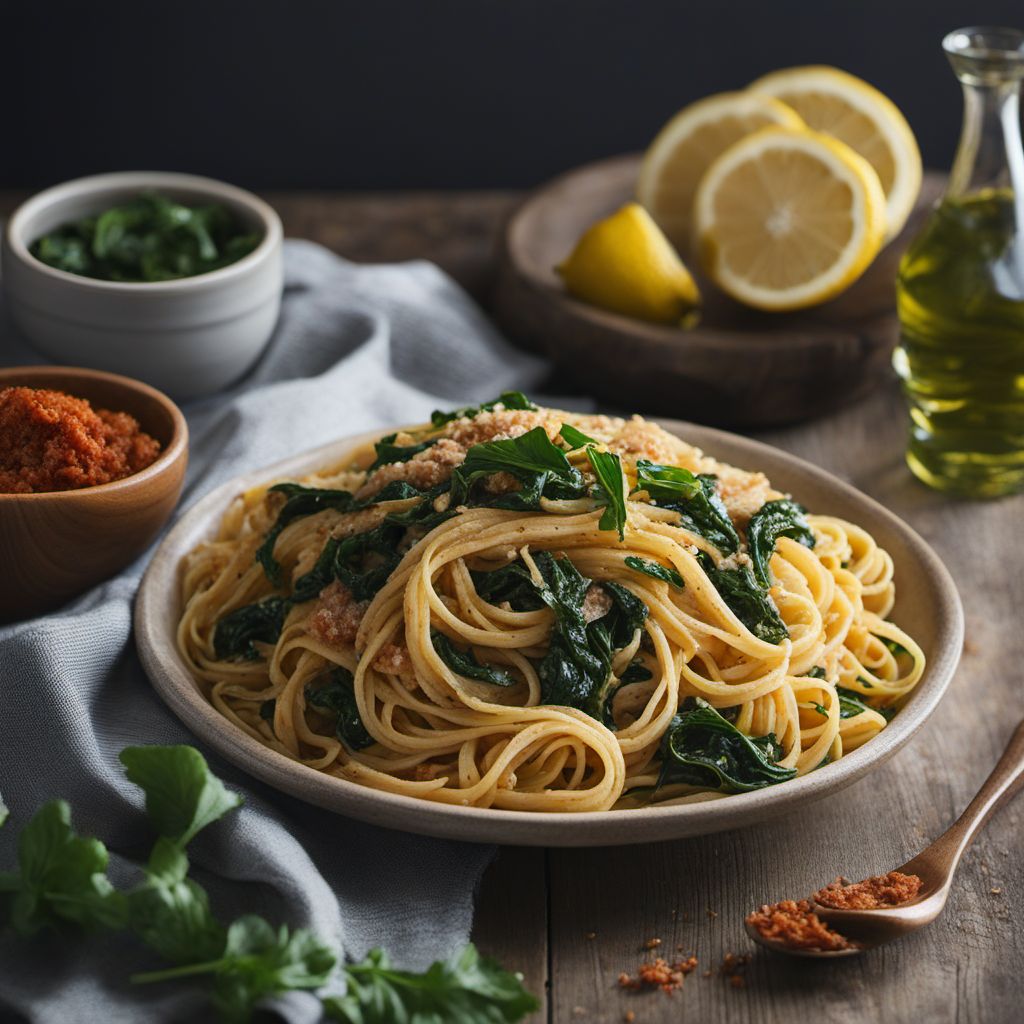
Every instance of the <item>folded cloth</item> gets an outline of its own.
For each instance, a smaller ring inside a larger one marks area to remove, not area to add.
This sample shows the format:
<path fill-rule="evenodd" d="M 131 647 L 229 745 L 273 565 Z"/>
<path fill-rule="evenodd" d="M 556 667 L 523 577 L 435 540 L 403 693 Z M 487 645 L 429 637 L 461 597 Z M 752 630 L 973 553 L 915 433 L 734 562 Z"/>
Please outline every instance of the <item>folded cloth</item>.
<path fill-rule="evenodd" d="M 435 266 L 421 262 L 384 266 L 354 265 L 309 242 L 290 241 L 285 250 L 286 282 L 281 318 L 267 351 L 250 374 L 228 393 L 185 406 L 192 439 L 183 509 L 220 482 L 349 433 L 427 418 L 433 408 L 492 397 L 503 389 L 533 387 L 544 375 L 543 363 L 510 347 L 462 290 Z M 112 851 L 111 877 L 123 884 L 133 878 L 153 839 L 142 810 L 140 792 L 125 779 L 117 754 L 128 744 L 199 743 L 157 698 L 141 669 L 131 636 L 131 605 L 148 556 L 53 615 L 0 628 L 0 792 L 11 814 L 0 834 L 0 871 L 15 865 L 17 831 L 46 799 L 61 797 L 71 804 L 76 830 L 102 839 Z M 221 920 L 249 912 L 310 929 L 354 958 L 382 945 L 398 965 L 419 970 L 468 941 L 474 889 L 493 849 L 403 834 L 341 818 L 269 789 L 203 750 L 216 773 L 246 798 L 243 807 L 201 833 L 189 848 L 195 871 Z M 131 987 L 128 974 L 161 966 L 143 947 L 121 936 L 96 933 L 87 936 L 0 937 L 0 1020 L 63 1024 L 203 1020 L 203 1000 L 184 984 Z M 0 329 L 0 364 L 40 362 L 5 318 Z M 292 1024 L 317 1019 L 317 1003 L 300 995 L 277 1001 L 273 1011 Z"/>

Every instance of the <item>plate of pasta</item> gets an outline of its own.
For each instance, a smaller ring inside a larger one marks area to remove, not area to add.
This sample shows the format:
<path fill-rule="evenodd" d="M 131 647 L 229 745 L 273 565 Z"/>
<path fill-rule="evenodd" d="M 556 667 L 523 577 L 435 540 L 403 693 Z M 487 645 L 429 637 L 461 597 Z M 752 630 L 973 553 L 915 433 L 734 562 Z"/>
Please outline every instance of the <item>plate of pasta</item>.
<path fill-rule="evenodd" d="M 478 406 L 435 412 L 430 422 L 347 438 L 223 485 L 196 503 L 166 536 L 146 573 L 136 606 L 136 635 L 144 667 L 162 698 L 201 739 L 247 771 L 291 795 L 356 818 L 410 831 L 469 840 L 539 845 L 594 845 L 654 841 L 742 826 L 835 792 L 896 752 L 932 713 L 953 674 L 962 644 L 962 613 L 954 584 L 939 559 L 915 533 L 880 505 L 814 466 L 758 442 L 683 422 L 562 412 L 512 392 Z"/>

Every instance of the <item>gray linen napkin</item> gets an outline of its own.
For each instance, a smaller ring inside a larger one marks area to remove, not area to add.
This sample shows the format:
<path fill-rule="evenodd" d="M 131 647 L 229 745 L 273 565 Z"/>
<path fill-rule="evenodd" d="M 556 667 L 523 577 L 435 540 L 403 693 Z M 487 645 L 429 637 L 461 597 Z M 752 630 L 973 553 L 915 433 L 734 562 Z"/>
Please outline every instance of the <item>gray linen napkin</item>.
<path fill-rule="evenodd" d="M 545 372 L 542 363 L 509 347 L 465 294 L 433 264 L 353 265 L 308 242 L 286 243 L 286 286 L 281 318 L 272 342 L 256 368 L 229 393 L 186 407 L 193 442 L 183 508 L 225 479 L 358 430 L 424 419 L 435 406 L 489 398 L 504 389 L 533 387 Z M 0 790 L 12 814 L 0 834 L 0 870 L 14 865 L 18 829 L 44 800 L 60 796 L 70 801 L 77 830 L 101 838 L 113 852 L 111 875 L 123 883 L 132 878 L 152 841 L 138 791 L 125 780 L 116 755 L 127 744 L 197 742 L 154 693 L 139 665 L 131 635 L 131 604 L 148 555 L 56 614 L 0 629 Z M 467 941 L 474 888 L 493 851 L 485 847 L 411 836 L 344 819 L 271 790 L 204 751 L 216 772 L 245 797 L 244 807 L 203 832 L 189 849 L 196 873 L 222 920 L 248 911 L 314 930 L 354 957 L 383 945 L 399 965 L 419 969 Z M 31 940 L 0 938 L 0 1020 L 60 1024 L 203 1020 L 202 999 L 181 992 L 181 985 L 130 987 L 128 973 L 159 966 L 150 954 L 118 936 L 58 937 L 50 934 Z M 0 319 L 0 365 L 41 362 L 5 319 Z M 273 1009 L 292 1024 L 318 1019 L 317 1002 L 301 995 L 279 1000 Z"/>

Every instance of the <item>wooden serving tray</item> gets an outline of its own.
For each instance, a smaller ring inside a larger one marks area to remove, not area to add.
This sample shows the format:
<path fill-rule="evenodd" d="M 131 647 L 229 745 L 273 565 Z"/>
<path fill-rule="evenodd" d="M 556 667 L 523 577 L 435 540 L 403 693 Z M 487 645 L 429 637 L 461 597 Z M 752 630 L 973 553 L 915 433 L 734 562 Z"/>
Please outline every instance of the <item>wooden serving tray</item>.
<path fill-rule="evenodd" d="M 861 396 L 890 371 L 890 355 L 898 337 L 893 287 L 899 258 L 943 187 L 944 176 L 927 174 L 915 211 L 901 234 L 883 250 L 858 282 L 834 301 L 797 313 L 765 313 L 743 307 L 697 276 L 705 302 L 699 325 L 689 330 L 647 323 L 592 307 L 569 297 L 553 268 L 568 255 L 586 228 L 632 199 L 641 156 L 633 154 L 600 161 L 569 172 L 531 193 L 509 219 L 501 239 L 495 301 L 498 320 L 515 342 L 548 356 L 575 387 L 594 395 L 612 408 L 674 416 L 708 424 L 759 427 L 795 422 L 821 415 Z"/>

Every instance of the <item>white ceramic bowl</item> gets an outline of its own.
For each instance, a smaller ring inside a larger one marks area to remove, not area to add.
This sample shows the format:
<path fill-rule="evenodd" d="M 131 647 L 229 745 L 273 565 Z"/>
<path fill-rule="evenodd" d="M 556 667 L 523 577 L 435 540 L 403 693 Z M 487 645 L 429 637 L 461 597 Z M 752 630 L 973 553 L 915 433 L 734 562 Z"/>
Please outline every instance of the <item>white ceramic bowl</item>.
<path fill-rule="evenodd" d="M 7 222 L 2 245 L 2 276 L 8 308 L 19 327 L 39 351 L 58 362 L 110 371 L 138 378 L 181 400 L 211 394 L 234 382 L 254 364 L 269 339 L 278 316 L 283 282 L 281 221 L 270 206 L 249 192 L 208 178 L 163 172 L 120 172 L 76 179 L 40 192 L 21 205 Z M 218 202 L 230 208 L 249 229 L 262 232 L 262 240 L 254 251 L 227 267 L 193 277 L 157 283 L 127 283 L 96 280 L 52 268 L 33 257 L 28 248 L 35 240 L 60 225 L 132 198 L 145 190 L 155 190 L 188 204 Z"/>

